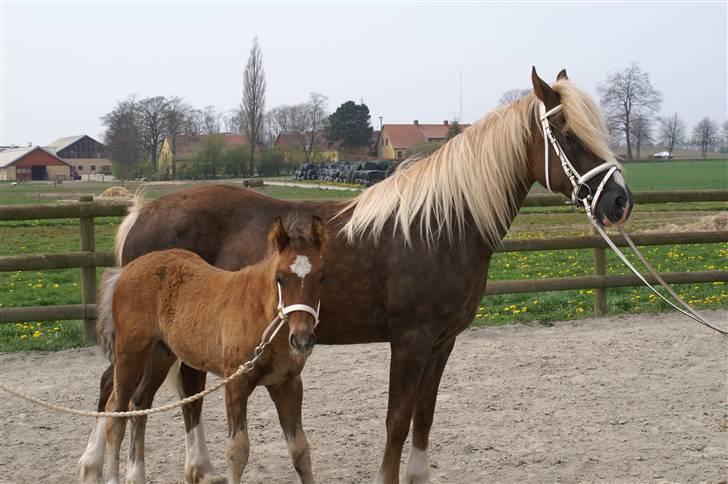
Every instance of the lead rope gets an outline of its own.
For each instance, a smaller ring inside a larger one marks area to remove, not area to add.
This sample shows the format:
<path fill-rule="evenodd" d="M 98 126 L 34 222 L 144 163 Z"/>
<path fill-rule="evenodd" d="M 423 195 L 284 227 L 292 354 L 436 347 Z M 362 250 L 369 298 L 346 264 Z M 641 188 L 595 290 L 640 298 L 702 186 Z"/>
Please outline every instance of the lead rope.
<path fill-rule="evenodd" d="M 655 279 L 683 308 L 679 307 L 654 288 L 646 279 L 629 261 L 604 230 L 593 215 L 597 203 L 607 182 L 614 173 L 621 170 L 618 164 L 613 161 L 607 161 L 581 176 L 570 162 L 550 129 L 549 116 L 560 111 L 563 107 L 559 104 L 547 112 L 544 102 L 539 102 L 539 118 L 543 133 L 544 143 L 544 167 L 546 187 L 551 192 L 549 176 L 549 142 L 560 160 L 563 171 L 573 186 L 571 201 L 576 207 L 580 202 L 584 207 L 590 222 L 608 245 L 634 274 L 656 295 L 672 307 L 690 318 L 723 335 L 728 337 L 728 331 L 719 328 L 709 322 L 699 314 L 676 293 L 662 278 L 641 253 L 626 232 L 619 226 L 619 230 L 628 245 Z M 593 196 L 586 182 L 597 174 L 607 170 Z M 586 186 L 587 190 L 584 196 L 580 196 L 582 187 Z"/>
<path fill-rule="evenodd" d="M 244 373 L 252 371 L 262 354 L 287 320 L 287 315 L 298 310 L 314 315 L 315 327 L 319 321 L 320 300 L 316 310 L 307 305 L 299 304 L 284 307 L 280 285 L 278 285 L 279 302 L 277 308 L 278 313 L 265 329 L 261 337 L 261 341 L 254 351 L 254 356 L 244 364 L 240 365 L 236 371 L 216 384 L 196 394 L 160 407 L 138 410 L 115 412 L 84 411 L 50 403 L 32 396 L 14 388 L 8 387 L 0 382 L 0 389 L 43 407 L 63 413 L 80 416 L 93 417 L 132 417 L 143 416 L 168 411 L 189 404 L 206 396 L 216 391 Z M 269 337 L 267 336 L 275 325 L 275 329 Z"/>

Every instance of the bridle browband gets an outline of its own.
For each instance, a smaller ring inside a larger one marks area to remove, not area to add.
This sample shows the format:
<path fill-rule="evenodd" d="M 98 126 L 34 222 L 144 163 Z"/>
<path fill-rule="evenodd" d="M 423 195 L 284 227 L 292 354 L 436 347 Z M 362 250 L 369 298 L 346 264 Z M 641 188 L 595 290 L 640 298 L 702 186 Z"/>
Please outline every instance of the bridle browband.
<path fill-rule="evenodd" d="M 583 206 L 587 214 L 589 220 L 607 244 L 617 255 L 621 260 L 651 291 L 672 307 L 690 318 L 716 331 L 724 336 L 728 336 L 728 331 L 724 330 L 713 325 L 700 315 L 679 296 L 663 279 L 639 251 L 622 227 L 618 228 L 623 238 L 655 279 L 682 307 L 677 306 L 654 288 L 646 279 L 630 262 L 611 239 L 596 219 L 594 213 L 600 197 L 606 184 L 616 172 L 621 172 L 621 166 L 615 161 L 606 161 L 581 176 L 571 163 L 552 132 L 549 121 L 550 116 L 562 110 L 562 105 L 558 105 L 547 111 L 544 103 L 539 100 L 539 119 L 544 140 L 544 168 L 546 188 L 553 193 L 550 185 L 549 168 L 549 143 L 560 160 L 563 171 L 572 184 L 571 203 L 576 206 Z M 593 195 L 587 182 L 600 173 L 607 171 Z"/>

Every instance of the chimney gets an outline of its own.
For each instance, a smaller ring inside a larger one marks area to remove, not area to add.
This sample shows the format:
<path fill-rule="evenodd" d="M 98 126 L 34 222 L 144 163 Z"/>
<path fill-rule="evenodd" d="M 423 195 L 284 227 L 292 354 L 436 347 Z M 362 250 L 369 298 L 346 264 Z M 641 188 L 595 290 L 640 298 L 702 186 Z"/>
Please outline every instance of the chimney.
<path fill-rule="evenodd" d="M 29 140 L 27 146 L 30 147 L 32 147 L 32 142 L 30 141 Z"/>
<path fill-rule="evenodd" d="M 443 123 L 444 126 L 448 126 L 449 125 L 449 121 L 448 120 L 444 120 Z"/>
<path fill-rule="evenodd" d="M 417 126 L 419 125 L 419 121 L 415 119 L 413 123 L 416 127 Z"/>

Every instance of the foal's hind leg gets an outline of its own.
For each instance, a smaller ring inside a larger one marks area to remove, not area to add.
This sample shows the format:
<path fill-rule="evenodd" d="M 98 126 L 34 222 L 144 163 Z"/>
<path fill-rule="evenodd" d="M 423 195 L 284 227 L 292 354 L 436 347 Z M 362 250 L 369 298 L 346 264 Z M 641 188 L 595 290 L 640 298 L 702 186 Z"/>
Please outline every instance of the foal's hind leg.
<path fill-rule="evenodd" d="M 423 484 L 429 482 L 429 464 L 427 454 L 429 435 L 433 420 L 437 395 L 441 377 L 455 342 L 455 338 L 435 348 L 427 363 L 420 383 L 413 421 L 412 432 L 412 442 L 404 480 L 405 484 Z"/>
<path fill-rule="evenodd" d="M 80 459 L 77 466 L 79 482 L 88 483 L 100 482 L 103 474 L 104 456 L 106 444 L 105 430 L 105 418 L 101 417 L 96 419 L 86 450 Z M 100 394 L 97 409 L 100 412 L 104 411 L 105 407 L 113 389 L 113 365 L 110 365 L 103 374 L 100 381 Z"/>
<path fill-rule="evenodd" d="M 111 397 L 107 403 L 107 410 L 117 412 L 126 411 L 137 384 L 144 371 L 148 357 L 150 347 L 147 346 L 138 351 L 130 352 L 117 352 L 114 376 L 114 389 Z M 108 482 L 119 483 L 119 456 L 121 444 L 124 436 L 126 421 L 125 417 L 108 418 L 106 423 L 107 447 L 107 460 L 109 465 L 108 474 Z"/>
<path fill-rule="evenodd" d="M 170 368 L 177 358 L 167 353 L 161 346 L 157 346 L 154 353 L 154 358 L 150 359 L 145 369 L 144 374 L 131 400 L 130 409 L 134 410 L 151 408 L 155 394 L 165 379 Z M 145 429 L 148 416 L 130 417 L 130 450 L 126 479 L 127 484 L 137 484 L 145 482 Z"/>
<path fill-rule="evenodd" d="M 288 448 L 295 468 L 303 484 L 313 483 L 310 452 L 309 445 L 303 430 L 301 415 L 303 388 L 300 375 L 297 375 L 278 385 L 267 387 L 271 398 L 275 404 L 283 432 L 288 444 Z"/>

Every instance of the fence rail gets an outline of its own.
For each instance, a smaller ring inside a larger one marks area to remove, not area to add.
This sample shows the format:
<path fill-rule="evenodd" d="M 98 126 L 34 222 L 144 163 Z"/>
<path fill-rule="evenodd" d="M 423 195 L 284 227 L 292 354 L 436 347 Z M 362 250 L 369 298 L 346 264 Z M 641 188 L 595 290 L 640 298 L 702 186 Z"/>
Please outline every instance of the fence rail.
<path fill-rule="evenodd" d="M 31 320 L 73 320 L 80 319 L 84 321 L 84 337 L 89 341 L 95 340 L 94 325 L 96 310 L 96 268 L 114 266 L 114 255 L 110 252 L 96 252 L 94 219 L 98 217 L 124 216 L 130 203 L 94 201 L 91 196 L 80 197 L 79 202 L 59 205 L 0 206 L 0 221 L 72 218 L 79 218 L 80 238 L 80 251 L 68 253 L 38 254 L 0 257 L 0 272 L 79 268 L 81 272 L 82 304 L 0 308 L 0 323 L 17 322 Z M 597 235 L 558 237 L 545 239 L 505 240 L 496 252 L 504 252 L 579 249 L 593 249 L 595 275 L 525 280 L 489 281 L 486 291 L 486 295 L 555 291 L 581 289 L 594 289 L 595 314 L 600 315 L 607 313 L 606 295 L 607 289 L 640 285 L 639 279 L 632 274 L 606 275 L 606 243 Z M 631 236 L 636 244 L 642 246 L 728 242 L 728 231 L 706 232 L 646 233 Z M 728 202 L 728 190 L 693 191 L 638 192 L 633 195 L 638 204 L 708 202 Z M 677 272 L 660 274 L 669 283 L 674 284 L 728 281 L 728 270 Z M 528 197 L 525 203 L 526 207 L 550 207 L 564 205 L 565 199 L 559 195 L 537 194 Z M 618 235 L 612 238 L 619 247 L 627 243 Z"/>

